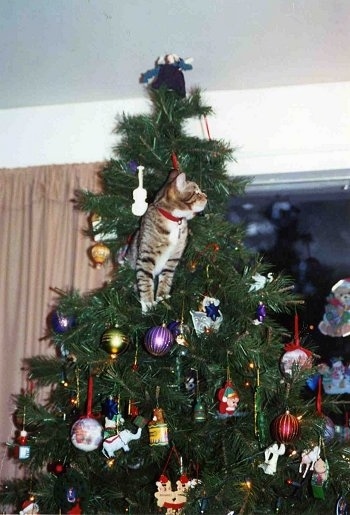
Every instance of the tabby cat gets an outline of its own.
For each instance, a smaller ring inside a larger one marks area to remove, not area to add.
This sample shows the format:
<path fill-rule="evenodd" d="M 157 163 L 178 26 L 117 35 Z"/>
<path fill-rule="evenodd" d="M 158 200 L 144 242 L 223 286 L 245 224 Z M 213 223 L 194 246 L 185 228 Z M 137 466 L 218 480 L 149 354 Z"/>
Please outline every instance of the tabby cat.
<path fill-rule="evenodd" d="M 153 203 L 149 204 L 148 209 L 141 219 L 140 227 L 134 235 L 127 252 L 126 259 L 136 271 L 137 286 L 141 302 L 142 312 L 146 312 L 158 302 L 169 297 L 175 271 L 186 245 L 188 233 L 188 227 L 187 222 L 204 209 L 207 203 L 207 197 L 195 182 L 187 181 L 185 173 L 172 170 L 165 185 L 157 194 Z"/>

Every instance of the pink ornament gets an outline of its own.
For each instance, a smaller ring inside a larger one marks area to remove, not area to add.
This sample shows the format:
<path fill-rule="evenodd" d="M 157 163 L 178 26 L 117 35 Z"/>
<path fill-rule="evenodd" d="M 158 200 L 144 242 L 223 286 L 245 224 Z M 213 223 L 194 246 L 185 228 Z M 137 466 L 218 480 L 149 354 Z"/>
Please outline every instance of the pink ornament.
<path fill-rule="evenodd" d="M 288 378 L 292 376 L 295 371 L 302 369 L 308 369 L 312 367 L 312 353 L 307 349 L 303 348 L 300 344 L 298 324 L 298 316 L 296 313 L 294 323 L 295 325 L 294 338 L 293 342 L 287 343 L 284 347 L 285 352 L 281 358 L 280 365 L 281 372 Z"/>
<path fill-rule="evenodd" d="M 74 446 L 78 449 L 83 451 L 88 452 L 92 451 L 98 448 L 102 441 L 102 426 L 96 419 L 88 417 L 84 417 L 77 420 L 73 425 L 71 431 L 71 441 Z"/>

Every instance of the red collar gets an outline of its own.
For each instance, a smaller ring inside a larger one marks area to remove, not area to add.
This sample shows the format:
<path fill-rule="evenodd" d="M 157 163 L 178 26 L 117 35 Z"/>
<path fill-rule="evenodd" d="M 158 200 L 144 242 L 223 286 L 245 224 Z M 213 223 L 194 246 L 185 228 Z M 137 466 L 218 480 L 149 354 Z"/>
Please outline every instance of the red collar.
<path fill-rule="evenodd" d="M 157 207 L 158 211 L 165 217 L 170 220 L 178 223 L 180 225 L 183 219 L 183 218 L 176 217 L 174 216 L 169 212 L 159 207 Z"/>

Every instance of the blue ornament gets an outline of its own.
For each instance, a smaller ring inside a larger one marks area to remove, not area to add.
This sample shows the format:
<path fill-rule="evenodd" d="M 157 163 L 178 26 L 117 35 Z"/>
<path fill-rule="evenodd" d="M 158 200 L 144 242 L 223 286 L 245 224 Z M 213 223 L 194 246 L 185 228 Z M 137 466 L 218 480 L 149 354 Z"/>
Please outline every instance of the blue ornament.
<path fill-rule="evenodd" d="M 51 323 L 53 331 L 59 334 L 63 334 L 73 328 L 75 324 L 75 320 L 73 316 L 67 316 L 57 311 L 53 311 L 51 315 Z"/>
<path fill-rule="evenodd" d="M 313 391 L 315 392 L 317 390 L 320 377 L 321 377 L 320 374 L 315 374 L 306 379 L 306 383 L 309 388 Z"/>
<path fill-rule="evenodd" d="M 105 415 L 108 419 L 112 420 L 115 415 L 118 415 L 118 404 L 111 394 L 105 401 L 103 405 L 103 411 Z"/>
<path fill-rule="evenodd" d="M 178 336 L 180 333 L 180 321 L 176 320 L 174 320 L 167 324 L 167 328 L 170 330 L 174 337 Z"/>
<path fill-rule="evenodd" d="M 67 493 L 66 498 L 69 503 L 75 503 L 77 500 L 77 495 L 76 491 L 74 487 L 70 487 L 67 489 Z"/>
<path fill-rule="evenodd" d="M 263 323 L 266 317 L 266 308 L 263 302 L 259 302 L 259 303 L 256 314 L 257 316 L 257 320 L 259 323 Z"/>
<path fill-rule="evenodd" d="M 130 170 L 133 174 L 135 174 L 137 173 L 139 164 L 138 163 L 136 160 L 131 160 L 130 162 L 129 160 L 128 166 Z"/>
<path fill-rule="evenodd" d="M 213 320 L 214 322 L 220 317 L 219 306 L 214 304 L 215 303 L 211 302 L 209 304 L 205 306 L 205 311 L 207 316 Z"/>

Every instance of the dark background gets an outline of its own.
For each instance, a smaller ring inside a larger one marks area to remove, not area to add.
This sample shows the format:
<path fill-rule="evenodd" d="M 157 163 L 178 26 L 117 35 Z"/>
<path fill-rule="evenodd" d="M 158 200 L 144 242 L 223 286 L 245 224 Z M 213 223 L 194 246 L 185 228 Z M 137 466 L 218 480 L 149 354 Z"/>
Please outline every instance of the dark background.
<path fill-rule="evenodd" d="M 292 191 L 287 194 L 272 193 L 255 191 L 249 192 L 242 198 L 232 198 L 229 209 L 229 217 L 232 222 L 243 222 L 247 229 L 246 246 L 264 255 L 267 262 L 271 263 L 277 271 L 284 271 L 295 279 L 295 291 L 302 294 L 305 304 L 298 310 L 301 340 L 311 344 L 320 356 L 320 361 L 329 363 L 332 358 L 340 356 L 345 362 L 350 363 L 350 337 L 334 337 L 324 336 L 317 327 L 323 317 L 326 304 L 326 298 L 330 293 L 333 285 L 339 280 L 350 277 L 350 192 L 346 186 L 333 191 Z M 293 334 L 293 321 L 285 320 Z"/>

